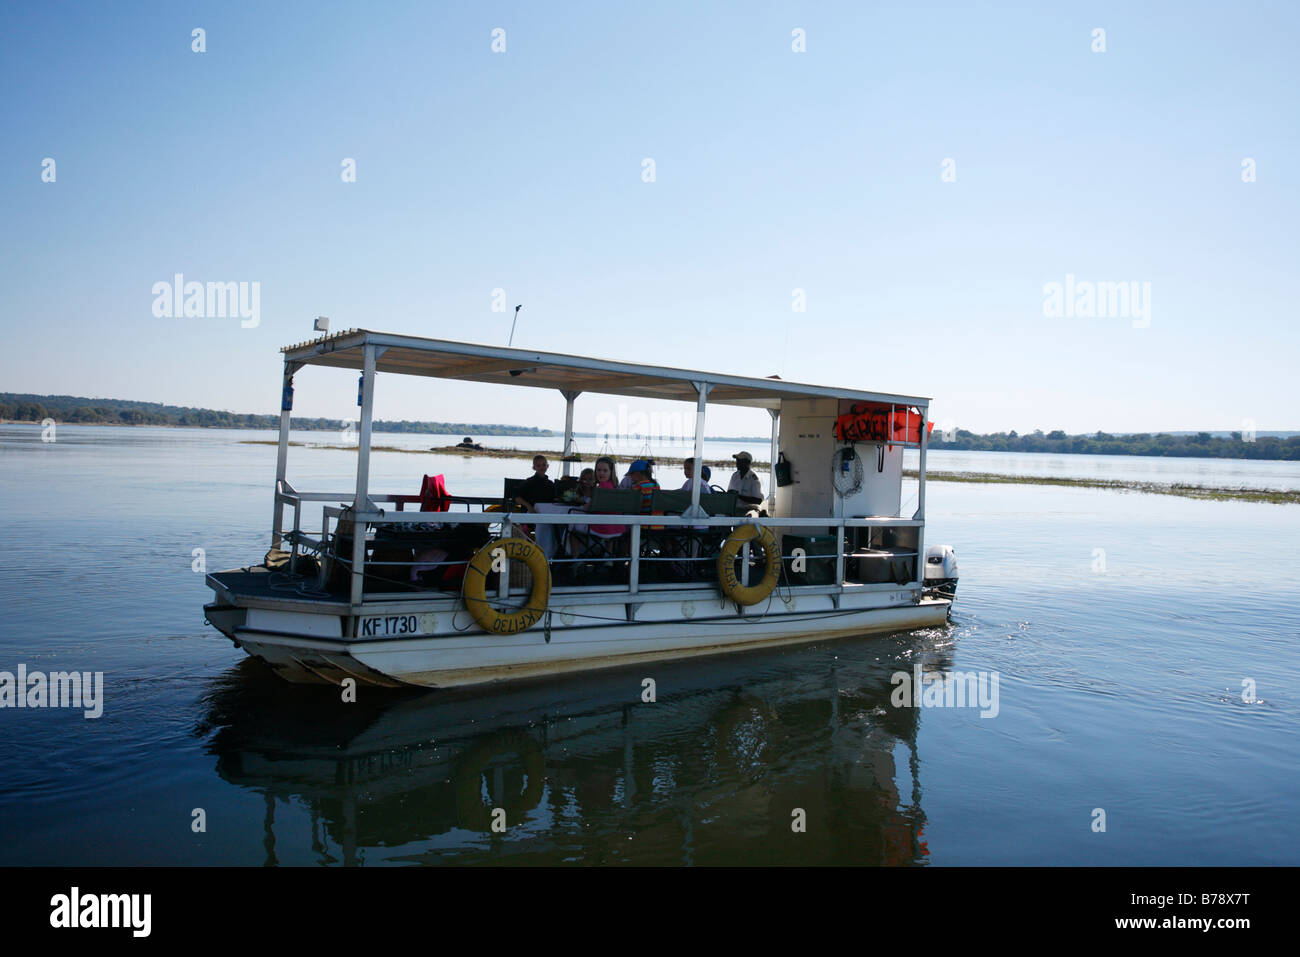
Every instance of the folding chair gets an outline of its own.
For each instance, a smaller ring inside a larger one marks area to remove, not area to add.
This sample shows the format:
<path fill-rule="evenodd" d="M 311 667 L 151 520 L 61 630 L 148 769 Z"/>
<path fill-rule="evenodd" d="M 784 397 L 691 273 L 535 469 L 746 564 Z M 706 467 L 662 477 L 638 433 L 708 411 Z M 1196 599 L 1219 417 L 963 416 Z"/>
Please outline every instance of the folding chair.
<path fill-rule="evenodd" d="M 648 581 L 684 580 L 690 576 L 692 551 L 692 530 L 680 527 L 664 528 L 646 527 L 643 531 L 641 556 L 653 560 L 647 565 L 643 566 L 642 579 Z M 652 514 L 679 515 L 689 507 L 691 495 L 690 491 L 672 490 L 658 490 L 653 493 L 651 506 Z"/>
<path fill-rule="evenodd" d="M 586 532 L 571 531 L 568 537 L 578 551 L 572 566 L 575 581 L 580 582 L 600 577 L 599 570 L 603 566 L 605 576 L 619 580 L 626 578 L 626 566 L 616 570 L 612 564 L 627 556 L 627 545 L 631 534 L 627 529 L 615 535 L 606 535 L 593 531 L 590 526 Z M 593 520 L 591 524 L 616 525 L 617 521 L 604 522 L 595 520 L 596 516 L 634 515 L 640 513 L 642 494 L 637 490 L 598 489 L 594 489 L 589 514 Z"/>

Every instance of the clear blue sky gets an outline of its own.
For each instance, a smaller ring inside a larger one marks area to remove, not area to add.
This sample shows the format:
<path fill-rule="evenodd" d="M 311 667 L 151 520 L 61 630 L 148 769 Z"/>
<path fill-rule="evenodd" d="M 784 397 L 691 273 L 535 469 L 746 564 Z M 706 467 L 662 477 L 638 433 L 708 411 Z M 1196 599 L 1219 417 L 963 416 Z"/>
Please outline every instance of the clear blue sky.
<path fill-rule="evenodd" d="M 387 3 L 7 4 L 0 33 L 0 390 L 131 398 L 250 412 L 277 410 L 279 346 L 310 337 L 313 316 L 330 315 L 332 324 L 504 344 L 512 314 L 490 311 L 494 287 L 523 305 L 516 345 L 933 396 L 935 419 L 974 429 L 1130 430 L 1300 428 L 1296 381 L 1300 190 L 1300 3 L 886 3 Z M 559 395 L 381 377 L 376 416 L 563 425 Z M 261 283 L 261 325 L 244 330 L 236 319 L 154 318 L 152 285 L 180 272 L 189 280 Z M 1136 329 L 1128 318 L 1045 318 L 1043 285 L 1075 279 L 1151 283 L 1150 326 Z M 309 370 L 298 377 L 298 413 L 355 416 L 355 375 Z M 767 430 L 762 414 L 727 411 L 710 420 L 709 432 Z M 611 400 L 579 401 L 578 428 L 589 428 Z M 342 159 L 356 159 L 357 182 L 341 182 Z M 1093 28 L 1106 29 L 1106 53 L 1091 52 Z M 792 312 L 792 289 L 806 289 L 807 312 Z M 206 53 L 191 52 L 193 28 L 206 30 Z M 56 182 L 41 182 L 43 158 L 56 159 Z M 1255 159 L 1257 182 L 1242 183 L 1242 159 Z M 793 28 L 806 30 L 806 53 L 791 51 Z M 506 53 L 490 50 L 495 27 L 506 29 Z M 642 159 L 655 160 L 656 182 L 642 182 Z M 955 160 L 956 182 L 940 180 L 944 159 Z"/>

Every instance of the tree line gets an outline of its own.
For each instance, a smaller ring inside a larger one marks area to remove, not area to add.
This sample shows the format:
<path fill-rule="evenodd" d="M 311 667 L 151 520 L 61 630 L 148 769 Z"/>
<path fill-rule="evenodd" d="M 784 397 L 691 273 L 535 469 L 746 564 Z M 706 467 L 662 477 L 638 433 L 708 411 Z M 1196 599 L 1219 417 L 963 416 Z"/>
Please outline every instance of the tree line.
<path fill-rule="evenodd" d="M 1109 434 L 1101 431 L 1091 434 L 1070 435 L 1061 430 L 1021 435 L 1014 431 L 982 435 L 960 429 L 947 441 L 937 429 L 930 436 L 931 449 L 1051 453 L 1287 460 L 1300 460 L 1300 434 L 1287 437 L 1259 435 L 1253 437 L 1236 431 L 1220 437 L 1207 432 L 1179 434 L 1161 433 Z"/>
<path fill-rule="evenodd" d="M 952 450 L 1285 460 L 1300 461 L 1300 435 L 1283 436 L 1230 434 L 1225 436 L 1206 433 L 1068 434 L 1061 430 L 1020 435 L 1016 432 L 981 434 L 959 429 L 947 441 L 937 428 L 930 437 L 930 448 Z M 124 400 L 0 393 L 0 420 L 38 423 L 48 418 L 62 424 L 147 425 L 218 428 L 276 429 L 279 425 L 279 415 L 261 415 Z M 557 434 L 550 430 L 503 424 L 461 423 L 404 420 L 394 421 L 377 420 L 372 424 L 375 432 L 468 435 L 548 436 Z M 344 420 L 294 417 L 292 425 L 297 430 L 338 431 L 348 425 Z"/>
<path fill-rule="evenodd" d="M 218 428 L 279 429 L 279 416 L 253 414 L 175 406 L 140 401 L 0 393 L 0 420 L 40 423 L 47 418 L 61 424 L 143 425 Z M 502 424 L 458 423 L 407 420 L 393 421 L 376 420 L 371 424 L 375 432 L 453 434 L 477 436 L 490 435 L 547 436 L 555 434 L 550 430 Z M 294 416 L 291 424 L 295 430 L 337 431 L 349 424 L 343 420 Z"/>

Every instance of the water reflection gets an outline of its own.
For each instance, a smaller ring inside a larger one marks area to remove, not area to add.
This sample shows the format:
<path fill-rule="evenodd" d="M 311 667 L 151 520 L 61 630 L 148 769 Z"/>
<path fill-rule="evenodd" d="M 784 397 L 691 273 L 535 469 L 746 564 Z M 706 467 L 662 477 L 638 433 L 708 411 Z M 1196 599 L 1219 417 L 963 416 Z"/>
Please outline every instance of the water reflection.
<path fill-rule="evenodd" d="M 704 864 L 816 863 L 922 865 L 927 859 L 916 738 L 920 711 L 891 707 L 889 675 L 921 662 L 928 671 L 950 668 L 948 629 L 844 640 L 797 649 L 657 665 L 476 696 L 362 690 L 359 703 L 343 703 L 337 691 L 286 685 L 251 658 L 212 680 L 199 728 L 223 780 L 264 795 L 263 837 L 266 864 L 444 863 L 449 862 Z M 301 858 L 302 833 L 288 841 L 285 828 L 310 829 L 310 855 Z M 646 676 L 656 680 L 656 702 L 641 701 Z M 791 828 L 802 815 L 807 831 Z"/>

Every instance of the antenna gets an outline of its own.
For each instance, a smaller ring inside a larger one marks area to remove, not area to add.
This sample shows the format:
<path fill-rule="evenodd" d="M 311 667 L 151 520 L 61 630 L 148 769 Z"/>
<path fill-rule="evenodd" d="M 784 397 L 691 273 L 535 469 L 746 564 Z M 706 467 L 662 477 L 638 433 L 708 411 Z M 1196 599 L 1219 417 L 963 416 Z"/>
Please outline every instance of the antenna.
<path fill-rule="evenodd" d="M 318 316 L 315 321 L 314 329 L 317 331 L 328 333 L 329 325 L 329 317 Z"/>
<path fill-rule="evenodd" d="M 519 311 L 522 307 L 522 304 L 516 305 L 514 318 L 508 343 L 508 346 L 512 344 Z"/>

